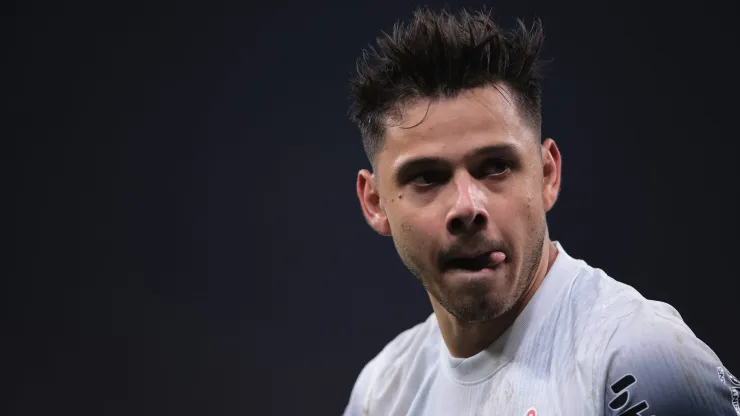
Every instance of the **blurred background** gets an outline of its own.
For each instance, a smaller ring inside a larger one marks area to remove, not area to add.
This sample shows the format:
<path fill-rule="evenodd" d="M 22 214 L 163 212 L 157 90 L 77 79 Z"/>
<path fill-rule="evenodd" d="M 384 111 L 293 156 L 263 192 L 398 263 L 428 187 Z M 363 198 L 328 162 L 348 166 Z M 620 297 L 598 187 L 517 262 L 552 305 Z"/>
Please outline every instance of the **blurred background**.
<path fill-rule="evenodd" d="M 152 3 L 147 6 L 24 2 L 3 6 L 3 68 L 2 165 L 7 244 L 2 275 L 2 415 L 237 415 L 340 415 L 361 367 L 394 337 L 432 313 L 426 293 L 400 262 L 390 239 L 377 236 L 364 222 L 355 193 L 356 172 L 368 166 L 357 129 L 347 120 L 349 78 L 361 49 L 420 5 L 476 8 L 484 3 L 395 1 L 378 2 Z M 738 165 L 737 2 L 537 1 L 486 2 L 502 25 L 511 27 L 515 18 L 542 18 L 546 36 L 545 58 L 550 60 L 544 87 L 544 134 L 557 140 L 563 155 L 563 189 L 549 220 L 551 234 L 569 252 L 654 299 L 670 303 L 735 374 L 740 373 L 738 353 Z"/>

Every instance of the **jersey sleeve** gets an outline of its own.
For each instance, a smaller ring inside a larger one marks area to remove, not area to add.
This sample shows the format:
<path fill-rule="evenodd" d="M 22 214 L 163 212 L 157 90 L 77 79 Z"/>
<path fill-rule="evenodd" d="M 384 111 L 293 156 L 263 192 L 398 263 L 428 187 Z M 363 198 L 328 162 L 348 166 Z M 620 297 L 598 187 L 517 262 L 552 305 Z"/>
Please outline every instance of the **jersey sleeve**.
<path fill-rule="evenodd" d="M 652 314 L 636 314 L 620 324 L 613 334 L 605 350 L 604 371 L 604 416 L 687 416 L 691 415 L 740 416 L 738 397 L 740 393 L 740 384 L 709 347 L 696 337 L 683 322 Z"/>

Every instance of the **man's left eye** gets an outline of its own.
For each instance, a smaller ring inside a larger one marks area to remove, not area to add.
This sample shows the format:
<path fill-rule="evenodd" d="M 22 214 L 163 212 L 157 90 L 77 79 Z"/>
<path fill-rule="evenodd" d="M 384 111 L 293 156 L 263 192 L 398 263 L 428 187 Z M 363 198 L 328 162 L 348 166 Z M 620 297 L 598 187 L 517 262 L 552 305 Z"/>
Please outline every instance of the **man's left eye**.
<path fill-rule="evenodd" d="M 490 160 L 484 164 L 482 173 L 487 176 L 499 176 L 504 174 L 508 172 L 510 168 L 509 164 L 507 162 L 500 160 Z"/>

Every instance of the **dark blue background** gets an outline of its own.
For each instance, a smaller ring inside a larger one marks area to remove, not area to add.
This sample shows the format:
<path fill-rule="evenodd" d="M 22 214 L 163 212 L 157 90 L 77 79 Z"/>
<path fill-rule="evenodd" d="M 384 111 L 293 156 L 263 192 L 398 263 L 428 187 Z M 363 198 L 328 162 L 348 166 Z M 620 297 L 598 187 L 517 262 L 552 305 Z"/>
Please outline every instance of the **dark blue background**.
<path fill-rule="evenodd" d="M 10 195 L 4 202 L 10 213 L 3 234 L 13 236 L 2 286 L 4 317 L 0 372 L 7 385 L 2 395 L 7 415 L 131 415 L 340 414 L 361 367 L 398 333 L 432 313 L 426 294 L 401 264 L 390 239 L 375 235 L 362 218 L 354 187 L 357 170 L 368 166 L 356 128 L 347 120 L 348 79 L 361 48 L 421 3 L 407 2 L 324 3 L 295 1 L 257 5 L 195 4 L 132 6 L 19 3 L 9 8 L 0 23 L 7 41 L 2 60 L 5 70 L 2 170 Z M 557 141 L 563 154 L 563 189 L 549 218 L 551 233 L 569 252 L 641 291 L 646 297 L 671 303 L 735 374 L 740 373 L 737 342 L 738 256 L 737 24 L 737 2 L 569 2 L 538 1 L 490 2 L 501 23 L 510 27 L 514 17 L 542 16 L 547 38 L 544 58 L 551 59 L 544 88 L 544 133 Z"/>

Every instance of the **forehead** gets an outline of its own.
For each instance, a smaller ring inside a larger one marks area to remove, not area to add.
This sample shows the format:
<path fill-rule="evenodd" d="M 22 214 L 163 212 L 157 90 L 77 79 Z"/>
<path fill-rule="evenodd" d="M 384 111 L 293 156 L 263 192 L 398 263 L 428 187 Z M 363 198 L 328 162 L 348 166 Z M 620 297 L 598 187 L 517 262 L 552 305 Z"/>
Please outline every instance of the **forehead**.
<path fill-rule="evenodd" d="M 405 105 L 401 110 L 402 117 L 398 120 L 389 122 L 383 148 L 377 157 L 381 165 L 391 167 L 405 159 L 413 157 L 440 157 L 452 159 L 468 153 L 470 149 L 501 144 L 510 144 L 522 149 L 527 148 L 528 144 L 536 141 L 533 131 L 525 120 L 518 113 L 514 98 L 505 87 L 486 87 L 465 92 L 453 98 L 438 100 L 419 100 Z"/>

